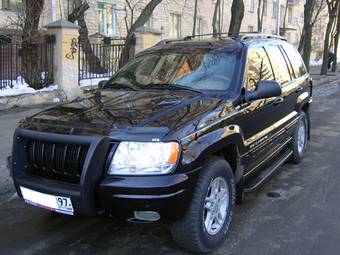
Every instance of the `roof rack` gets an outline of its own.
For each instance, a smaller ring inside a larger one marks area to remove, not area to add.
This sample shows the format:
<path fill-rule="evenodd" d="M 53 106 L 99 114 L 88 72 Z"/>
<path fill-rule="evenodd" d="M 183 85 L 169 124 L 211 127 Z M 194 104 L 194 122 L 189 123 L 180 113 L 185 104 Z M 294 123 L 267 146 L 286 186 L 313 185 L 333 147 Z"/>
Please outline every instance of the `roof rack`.
<path fill-rule="evenodd" d="M 264 34 L 256 32 L 234 32 L 236 33 L 230 32 L 226 32 L 224 33 L 212 33 L 195 35 L 187 36 L 183 38 L 179 39 L 167 39 L 160 41 L 157 45 L 167 44 L 173 42 L 177 42 L 193 40 L 191 39 L 196 38 L 200 38 L 206 36 L 211 36 L 218 39 L 226 38 L 230 38 L 235 40 L 236 41 L 242 42 L 246 40 L 255 39 L 277 39 L 287 41 L 284 37 L 276 35 Z"/>

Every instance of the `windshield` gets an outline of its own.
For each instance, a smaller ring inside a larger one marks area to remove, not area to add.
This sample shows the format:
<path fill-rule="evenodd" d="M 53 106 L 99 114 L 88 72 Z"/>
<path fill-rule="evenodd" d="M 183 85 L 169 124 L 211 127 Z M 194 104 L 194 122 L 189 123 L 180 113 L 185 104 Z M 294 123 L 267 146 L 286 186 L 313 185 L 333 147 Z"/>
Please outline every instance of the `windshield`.
<path fill-rule="evenodd" d="M 213 90 L 224 91 L 228 90 L 231 86 L 234 76 L 237 56 L 236 53 L 226 52 L 219 50 L 198 50 L 189 52 L 164 52 L 150 53 L 136 58 L 129 62 L 112 77 L 104 88 L 116 88 L 145 89 L 151 88 L 164 89 L 169 89 L 173 88 L 177 89 L 206 90 Z"/>

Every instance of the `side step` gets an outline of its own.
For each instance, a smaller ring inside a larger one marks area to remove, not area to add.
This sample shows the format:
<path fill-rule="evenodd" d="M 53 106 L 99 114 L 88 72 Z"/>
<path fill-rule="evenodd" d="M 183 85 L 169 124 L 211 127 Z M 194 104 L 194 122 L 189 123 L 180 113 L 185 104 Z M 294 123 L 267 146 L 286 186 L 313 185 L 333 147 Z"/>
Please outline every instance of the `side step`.
<path fill-rule="evenodd" d="M 283 164 L 287 161 L 292 154 L 293 153 L 292 150 L 288 150 L 282 155 L 270 166 L 265 170 L 256 178 L 256 182 L 251 186 L 249 187 L 245 187 L 244 190 L 245 193 L 250 193 L 255 191 L 269 179 L 274 173 L 278 171 Z"/>

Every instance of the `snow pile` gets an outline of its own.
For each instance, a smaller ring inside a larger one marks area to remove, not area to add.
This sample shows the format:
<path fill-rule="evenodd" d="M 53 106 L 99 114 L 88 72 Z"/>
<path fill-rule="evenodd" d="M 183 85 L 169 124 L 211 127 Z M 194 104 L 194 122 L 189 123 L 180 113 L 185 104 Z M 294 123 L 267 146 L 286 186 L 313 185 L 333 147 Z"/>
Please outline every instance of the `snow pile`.
<path fill-rule="evenodd" d="M 84 71 L 86 70 L 81 70 L 80 73 L 80 78 L 81 76 L 80 83 L 80 87 L 96 87 L 100 81 L 110 79 L 113 75 L 115 73 L 111 72 L 99 74 L 88 72 Z"/>
<path fill-rule="evenodd" d="M 314 60 L 310 61 L 310 66 L 321 66 L 323 61 L 321 60 L 323 59 L 318 59 L 320 60 Z"/>
<path fill-rule="evenodd" d="M 22 77 L 17 77 L 17 79 L 12 81 L 8 80 L 2 80 L 1 82 L 4 84 L 8 84 L 8 86 L 7 87 L 0 89 L 0 97 L 8 96 L 12 96 L 24 94 L 32 94 L 45 91 L 52 91 L 58 89 L 58 85 L 51 85 L 48 87 L 37 90 L 36 90 L 32 88 L 26 83 Z M 13 87 L 9 86 L 12 82 Z"/>
<path fill-rule="evenodd" d="M 108 77 L 103 78 L 105 77 L 101 78 L 97 78 L 82 80 L 80 80 L 80 87 L 88 87 L 97 86 L 100 81 L 104 80 L 108 80 L 110 78 Z"/>

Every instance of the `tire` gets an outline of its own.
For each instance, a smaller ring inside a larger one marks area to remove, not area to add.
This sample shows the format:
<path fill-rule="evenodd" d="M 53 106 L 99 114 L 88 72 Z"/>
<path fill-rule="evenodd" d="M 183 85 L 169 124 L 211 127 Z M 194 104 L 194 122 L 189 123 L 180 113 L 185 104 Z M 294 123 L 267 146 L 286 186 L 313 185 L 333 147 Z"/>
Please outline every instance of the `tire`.
<path fill-rule="evenodd" d="M 199 177 L 194 191 L 192 200 L 183 218 L 171 224 L 171 231 L 174 241 L 181 247 L 186 250 L 193 252 L 206 253 L 211 251 L 223 243 L 226 238 L 232 215 L 232 209 L 235 198 L 235 191 L 234 178 L 232 170 L 228 163 L 224 160 L 218 157 L 213 157 L 205 163 Z M 210 207 L 210 215 L 215 215 L 213 214 L 219 207 L 220 213 L 217 214 L 221 216 L 220 223 L 215 220 L 211 221 L 211 227 L 209 228 L 208 211 L 205 206 Z M 215 201 L 213 190 L 219 190 L 223 202 L 219 203 L 217 199 Z M 214 208 L 214 202 L 206 201 L 207 199 L 214 200 L 216 206 Z M 218 189 L 214 189 L 217 182 L 220 185 Z M 228 199 L 226 199 L 226 192 L 228 192 Z"/>
<path fill-rule="evenodd" d="M 293 152 L 293 153 L 290 159 L 290 162 L 296 164 L 300 163 L 303 159 L 307 145 L 308 141 L 309 126 L 308 122 L 308 118 L 307 114 L 303 111 L 301 111 L 300 116 L 297 127 L 296 128 L 294 132 L 293 139 L 291 144 L 291 148 Z M 304 131 L 300 130 L 301 127 Z M 303 143 L 301 140 L 298 139 L 303 139 Z"/>

